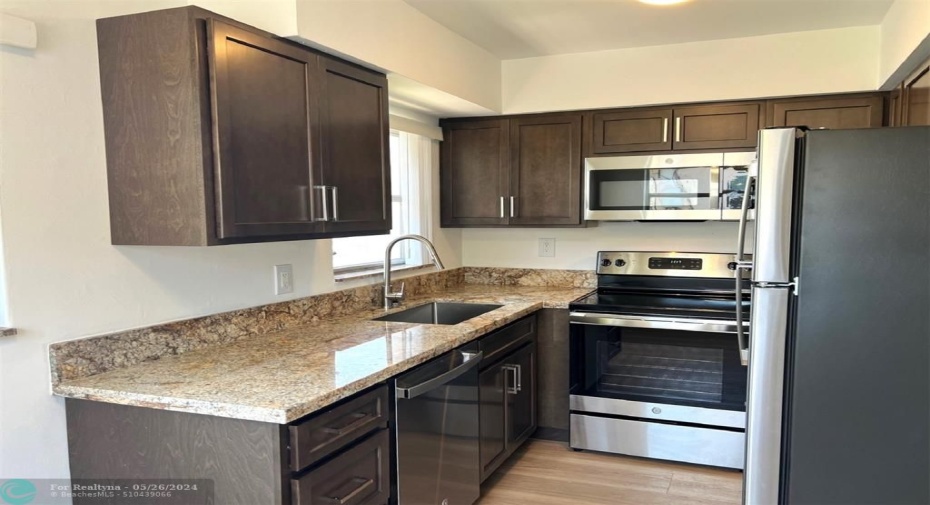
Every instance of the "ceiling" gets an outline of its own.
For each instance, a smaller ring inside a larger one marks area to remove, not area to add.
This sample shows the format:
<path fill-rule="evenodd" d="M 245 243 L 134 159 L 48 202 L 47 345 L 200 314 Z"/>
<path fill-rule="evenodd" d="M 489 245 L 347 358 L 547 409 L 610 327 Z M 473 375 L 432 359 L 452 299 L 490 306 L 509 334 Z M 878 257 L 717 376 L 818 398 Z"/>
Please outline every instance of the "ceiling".
<path fill-rule="evenodd" d="M 509 59 L 743 37 L 781 33 L 879 24 L 894 0 L 690 0 L 686 3 L 672 6 L 650 6 L 631 0 L 404 0 L 409 4 L 434 20 L 502 59 Z"/>

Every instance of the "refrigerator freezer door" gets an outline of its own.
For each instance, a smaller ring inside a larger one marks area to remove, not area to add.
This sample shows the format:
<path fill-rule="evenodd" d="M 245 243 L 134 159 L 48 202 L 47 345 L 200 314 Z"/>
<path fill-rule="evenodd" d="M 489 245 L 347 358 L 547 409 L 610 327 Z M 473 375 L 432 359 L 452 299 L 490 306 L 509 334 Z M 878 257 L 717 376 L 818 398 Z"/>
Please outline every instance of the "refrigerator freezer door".
<path fill-rule="evenodd" d="M 756 214 L 753 277 L 753 282 L 788 283 L 790 276 L 790 264 L 792 221 L 792 207 L 794 188 L 795 149 L 798 130 L 793 128 L 761 130 L 759 137 L 758 172 L 756 187 Z"/>
<path fill-rule="evenodd" d="M 793 296 L 788 288 L 756 288 L 752 290 L 749 375 L 748 381 L 746 446 L 743 503 L 748 505 L 777 504 L 779 495 L 784 368 L 789 297 Z"/>

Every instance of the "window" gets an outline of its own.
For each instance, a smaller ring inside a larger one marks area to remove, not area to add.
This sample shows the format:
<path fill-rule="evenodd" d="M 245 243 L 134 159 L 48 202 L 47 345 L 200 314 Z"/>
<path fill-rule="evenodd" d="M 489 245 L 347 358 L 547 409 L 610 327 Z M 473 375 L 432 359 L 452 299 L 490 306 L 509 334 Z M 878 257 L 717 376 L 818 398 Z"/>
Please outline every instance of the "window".
<path fill-rule="evenodd" d="M 354 237 L 333 239 L 333 267 L 336 275 L 345 275 L 383 268 L 385 249 L 389 242 L 399 236 L 412 233 L 429 237 L 430 224 L 429 219 L 430 167 L 432 156 L 432 140 L 419 135 L 392 130 L 390 136 L 391 189 L 392 205 L 392 229 L 389 235 Z M 409 240 L 398 243 L 392 251 L 392 265 L 412 267 L 428 263 L 428 256 L 419 242 Z"/>

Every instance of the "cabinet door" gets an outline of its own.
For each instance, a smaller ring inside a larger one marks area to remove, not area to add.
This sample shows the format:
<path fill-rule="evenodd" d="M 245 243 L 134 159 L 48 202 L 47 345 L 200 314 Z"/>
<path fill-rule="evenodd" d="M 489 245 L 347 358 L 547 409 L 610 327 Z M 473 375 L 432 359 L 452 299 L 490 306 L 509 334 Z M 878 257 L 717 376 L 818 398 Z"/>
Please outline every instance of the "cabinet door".
<path fill-rule="evenodd" d="M 317 70 L 318 56 L 284 42 L 268 38 L 213 20 L 208 21 L 208 48 L 215 144 L 214 158 L 217 234 L 219 238 L 230 238 L 304 234 L 320 231 L 319 225 L 312 220 L 311 189 L 315 182 L 311 172 L 311 133 L 315 126 L 318 97 L 318 88 L 313 78 Z"/>
<path fill-rule="evenodd" d="M 920 70 L 905 82 L 904 124 L 908 126 L 930 125 L 930 65 L 925 64 Z"/>
<path fill-rule="evenodd" d="M 902 118 L 903 112 L 903 94 L 904 92 L 903 83 L 889 93 L 888 106 L 888 126 L 894 127 L 903 126 Z"/>
<path fill-rule="evenodd" d="M 391 228 L 391 186 L 390 179 L 387 81 L 384 76 L 324 56 L 321 60 L 324 103 L 321 109 L 321 178 L 323 187 L 316 190 L 327 206 L 326 232 L 338 233 L 388 233 Z"/>
<path fill-rule="evenodd" d="M 504 225 L 508 223 L 506 199 L 509 195 L 510 135 L 509 120 L 483 120 L 477 121 L 457 122 L 445 125 L 442 146 L 441 178 L 442 182 L 441 201 L 441 226 L 483 226 Z"/>
<path fill-rule="evenodd" d="M 598 112 L 592 113 L 592 132 L 591 151 L 595 154 L 604 154 L 646 151 L 666 151 L 672 149 L 670 126 L 672 115 L 672 109 L 651 109 L 610 112 Z"/>
<path fill-rule="evenodd" d="M 507 448 L 514 448 L 528 438 L 537 429 L 536 402 L 536 365 L 537 359 L 535 342 L 518 350 L 510 357 L 504 360 L 504 368 L 506 372 L 512 370 L 510 377 L 504 380 L 507 387 Z"/>
<path fill-rule="evenodd" d="M 760 103 L 738 105 L 708 105 L 674 109 L 673 146 L 674 150 L 707 149 L 751 148 L 757 145 L 757 134 L 760 127 Z"/>
<path fill-rule="evenodd" d="M 503 456 L 506 448 L 506 438 L 507 434 L 505 416 L 506 395 L 505 390 L 505 370 L 501 364 L 496 364 L 480 372 L 479 377 L 479 386 L 480 416 L 479 425 L 480 435 L 479 444 L 482 481 L 492 473 Z"/>
<path fill-rule="evenodd" d="M 510 195 L 507 204 L 510 225 L 581 225 L 581 180 L 582 176 L 581 139 L 582 115 L 576 114 L 531 118 L 511 119 L 511 148 Z"/>
<path fill-rule="evenodd" d="M 772 126 L 806 126 L 810 128 L 844 129 L 878 127 L 882 127 L 883 113 L 883 98 L 879 95 L 865 95 L 827 98 L 774 100 L 768 103 L 770 121 Z"/>

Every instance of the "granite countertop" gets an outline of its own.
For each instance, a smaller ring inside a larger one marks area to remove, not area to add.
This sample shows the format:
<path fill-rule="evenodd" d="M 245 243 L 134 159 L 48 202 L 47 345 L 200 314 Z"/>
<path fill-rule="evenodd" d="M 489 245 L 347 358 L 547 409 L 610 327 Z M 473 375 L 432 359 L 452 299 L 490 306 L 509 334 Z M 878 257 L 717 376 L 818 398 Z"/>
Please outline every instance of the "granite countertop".
<path fill-rule="evenodd" d="M 349 316 L 240 340 L 233 343 L 185 353 L 56 384 L 52 387 L 55 394 L 66 397 L 275 423 L 288 423 L 389 378 L 542 308 L 566 308 L 569 302 L 589 292 L 592 288 L 568 288 L 478 285 L 461 285 L 452 289 L 411 298 L 393 312 L 432 301 L 455 301 L 502 304 L 500 308 L 456 325 L 432 325 L 371 321 L 386 312 L 379 309 L 366 310 Z"/>

